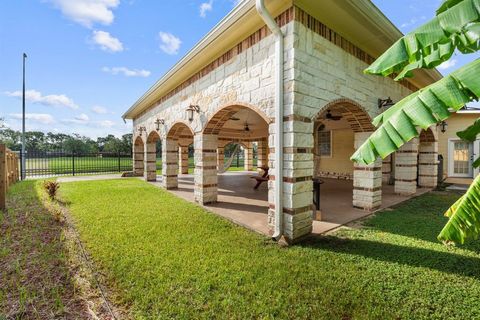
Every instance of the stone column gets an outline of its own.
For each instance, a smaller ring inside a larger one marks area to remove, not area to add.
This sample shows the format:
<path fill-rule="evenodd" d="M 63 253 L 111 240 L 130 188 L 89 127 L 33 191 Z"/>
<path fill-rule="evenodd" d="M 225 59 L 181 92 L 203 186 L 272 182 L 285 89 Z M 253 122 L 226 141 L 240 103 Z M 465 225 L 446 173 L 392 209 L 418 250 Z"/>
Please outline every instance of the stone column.
<path fill-rule="evenodd" d="M 217 150 L 217 168 L 218 172 L 223 172 L 224 170 L 224 147 L 218 147 Z"/>
<path fill-rule="evenodd" d="M 134 144 L 133 149 L 134 171 L 134 175 L 140 177 L 144 176 L 144 147 L 143 143 L 141 144 Z"/>
<path fill-rule="evenodd" d="M 157 176 L 156 169 L 156 142 L 149 142 L 147 141 L 145 149 L 144 164 L 145 171 L 144 172 L 144 177 L 146 181 L 156 181 Z"/>
<path fill-rule="evenodd" d="M 260 140 L 257 143 L 257 158 L 258 156 L 257 163 L 257 167 L 268 166 L 268 146 L 267 139 L 265 138 Z"/>
<path fill-rule="evenodd" d="M 194 181 L 195 179 L 194 197 L 195 201 L 203 205 L 209 204 L 217 202 L 218 192 L 217 160 L 218 137 L 217 135 L 196 134 L 194 138 L 195 156 L 195 174 Z"/>
<path fill-rule="evenodd" d="M 382 162 L 382 179 L 383 183 L 387 184 L 390 183 L 392 172 L 392 163 L 393 159 L 392 155 L 388 155 Z"/>
<path fill-rule="evenodd" d="M 179 156 L 180 170 L 179 170 L 181 174 L 188 174 L 189 172 L 189 161 L 188 146 L 180 146 L 179 149 Z"/>
<path fill-rule="evenodd" d="M 353 188 L 353 207 L 361 209 L 371 211 L 378 209 L 382 203 L 382 159 L 378 158 L 375 162 L 369 165 L 364 165 L 355 163 L 354 167 Z M 372 132 L 360 132 L 355 134 L 355 140 L 354 144 L 356 150 L 368 139 Z"/>
<path fill-rule="evenodd" d="M 164 188 L 169 189 L 174 189 L 178 188 L 178 163 L 179 159 L 178 150 L 178 141 L 175 139 L 166 138 L 163 140 L 162 151 L 162 168 L 163 184 Z"/>
<path fill-rule="evenodd" d="M 253 171 L 253 146 L 251 142 L 247 142 L 245 143 L 244 156 L 244 170 L 247 171 Z"/>
<path fill-rule="evenodd" d="M 412 195 L 416 193 L 417 185 L 417 176 L 418 154 L 418 138 L 414 138 L 403 146 L 396 152 L 395 159 L 395 193 L 403 195 Z"/>
<path fill-rule="evenodd" d="M 423 188 L 436 188 L 438 183 L 438 143 L 433 135 L 425 138 L 421 137 L 421 141 L 419 147 L 419 164 L 418 162 L 419 178 L 418 185 Z"/>
<path fill-rule="evenodd" d="M 283 205 L 284 229 L 284 237 L 287 242 L 292 243 L 310 234 L 312 230 L 313 212 L 314 208 L 313 203 L 313 185 L 312 181 L 313 171 L 313 125 L 309 119 L 303 118 L 298 120 L 293 117 L 287 117 L 284 120 L 284 150 Z M 270 148 L 269 159 L 270 174 L 269 189 L 269 205 L 268 220 L 270 228 L 273 232 L 275 223 L 275 187 L 275 165 L 274 148 Z M 269 145 L 274 146 L 275 135 L 274 128 L 274 123 L 270 127 Z"/>

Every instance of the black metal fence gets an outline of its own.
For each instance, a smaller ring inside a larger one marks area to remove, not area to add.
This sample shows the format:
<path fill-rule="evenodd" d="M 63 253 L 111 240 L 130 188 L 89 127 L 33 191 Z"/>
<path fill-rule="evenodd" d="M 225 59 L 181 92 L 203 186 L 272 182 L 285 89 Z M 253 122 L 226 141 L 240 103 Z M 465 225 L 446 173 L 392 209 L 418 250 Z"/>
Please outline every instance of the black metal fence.
<path fill-rule="evenodd" d="M 99 152 L 91 153 L 67 152 L 61 150 L 59 151 L 27 151 L 25 155 L 25 171 L 27 177 L 49 176 L 70 175 L 80 175 L 106 173 L 111 173 L 128 171 L 132 170 L 132 153 Z"/>

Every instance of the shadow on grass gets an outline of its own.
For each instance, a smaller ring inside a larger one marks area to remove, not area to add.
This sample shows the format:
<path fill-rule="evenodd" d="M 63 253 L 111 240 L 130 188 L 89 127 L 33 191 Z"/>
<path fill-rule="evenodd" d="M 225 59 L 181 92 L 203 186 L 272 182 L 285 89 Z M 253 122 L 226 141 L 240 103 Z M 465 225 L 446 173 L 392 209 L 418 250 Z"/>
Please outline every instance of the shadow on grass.
<path fill-rule="evenodd" d="M 320 237 L 312 238 L 301 244 L 302 247 L 325 250 L 333 252 L 358 256 L 385 262 L 396 263 L 409 266 L 426 268 L 443 272 L 453 274 L 480 279 L 480 259 L 478 258 L 461 255 L 455 253 L 438 251 L 422 248 L 403 246 L 368 240 L 358 239 L 346 239 L 333 236 Z"/>

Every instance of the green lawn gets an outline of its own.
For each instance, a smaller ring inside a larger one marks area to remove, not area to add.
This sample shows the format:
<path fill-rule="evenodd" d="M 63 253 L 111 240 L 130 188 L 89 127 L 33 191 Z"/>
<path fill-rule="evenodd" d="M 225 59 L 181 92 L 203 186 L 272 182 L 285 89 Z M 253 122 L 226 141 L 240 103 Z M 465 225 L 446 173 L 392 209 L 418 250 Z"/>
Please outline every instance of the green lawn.
<path fill-rule="evenodd" d="M 51 175 L 72 174 L 74 168 L 76 174 L 131 171 L 133 163 L 131 158 L 120 158 L 120 162 L 117 157 L 75 157 L 74 161 L 71 157 L 55 157 L 51 158 L 27 159 L 26 165 L 27 171 L 27 175 Z M 238 162 L 234 161 L 228 171 L 244 171 L 243 159 Z M 193 173 L 194 169 L 194 159 L 189 157 L 189 173 Z M 162 165 L 162 161 L 159 157 L 157 160 L 157 173 L 161 175 Z M 257 164 L 255 160 L 253 164 Z"/>
<path fill-rule="evenodd" d="M 437 242 L 436 236 L 445 222 L 441 214 L 458 196 L 436 193 L 423 196 L 370 219 L 363 229 L 341 231 L 329 236 L 320 237 L 290 248 L 282 248 L 264 237 L 234 225 L 162 190 L 137 179 L 68 183 L 62 185 L 61 192 L 63 199 L 69 203 L 69 208 L 86 246 L 116 295 L 115 302 L 130 307 L 133 318 L 224 319 L 434 319 L 480 319 L 478 300 L 480 294 L 480 246 L 478 242 L 459 248 L 448 248 Z"/>

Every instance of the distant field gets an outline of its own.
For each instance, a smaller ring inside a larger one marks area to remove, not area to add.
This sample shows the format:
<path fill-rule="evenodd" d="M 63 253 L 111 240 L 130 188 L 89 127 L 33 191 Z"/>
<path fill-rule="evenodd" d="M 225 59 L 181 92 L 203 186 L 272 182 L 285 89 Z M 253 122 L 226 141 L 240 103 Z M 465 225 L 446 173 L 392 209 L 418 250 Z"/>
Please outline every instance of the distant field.
<path fill-rule="evenodd" d="M 27 176 L 56 175 L 69 175 L 73 174 L 73 168 L 76 174 L 89 174 L 131 171 L 133 166 L 133 162 L 131 158 L 105 157 L 75 157 L 74 161 L 71 157 L 57 157 L 53 158 L 46 158 L 26 159 L 26 166 Z M 243 159 L 239 159 L 239 161 L 235 160 L 229 169 L 229 171 L 240 171 L 244 170 L 244 163 Z M 189 173 L 193 173 L 194 169 L 194 160 L 193 157 L 189 159 Z M 161 175 L 162 165 L 162 161 L 159 157 L 157 160 L 157 172 Z M 254 161 L 254 167 L 256 164 L 256 158 Z"/>

